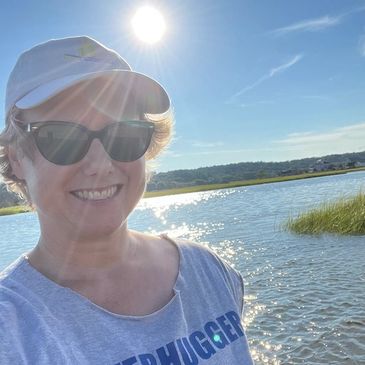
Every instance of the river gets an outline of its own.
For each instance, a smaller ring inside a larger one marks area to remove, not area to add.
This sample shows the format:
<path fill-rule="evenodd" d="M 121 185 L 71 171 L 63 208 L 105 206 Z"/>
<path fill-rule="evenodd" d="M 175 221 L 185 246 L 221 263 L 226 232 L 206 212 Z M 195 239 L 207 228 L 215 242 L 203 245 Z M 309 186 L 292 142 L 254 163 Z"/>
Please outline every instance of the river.
<path fill-rule="evenodd" d="M 286 219 L 315 206 L 322 202 L 353 195 L 365 186 L 365 171 L 336 176 L 332 176 L 230 189 L 146 199 L 141 202 L 128 221 L 131 228 L 155 233 L 168 232 L 171 236 L 188 238 L 210 247 L 241 271 L 245 279 L 245 314 L 244 321 L 253 356 L 257 365 L 316 364 L 346 365 L 355 364 L 365 364 L 365 237 L 357 236 L 338 237 L 334 235 L 300 236 L 286 232 L 282 227 Z M 13 216 L 0 217 L 0 270 L 25 251 L 30 249 L 37 240 L 39 230 L 36 218 L 32 212 Z"/>

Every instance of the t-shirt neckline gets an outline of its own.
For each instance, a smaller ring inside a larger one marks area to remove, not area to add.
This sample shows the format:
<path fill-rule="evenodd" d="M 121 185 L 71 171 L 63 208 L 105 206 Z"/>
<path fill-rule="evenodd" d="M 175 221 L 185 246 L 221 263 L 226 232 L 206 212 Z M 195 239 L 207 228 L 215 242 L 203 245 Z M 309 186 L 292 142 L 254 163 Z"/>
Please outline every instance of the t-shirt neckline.
<path fill-rule="evenodd" d="M 160 237 L 164 238 L 172 244 L 174 244 L 178 251 L 179 255 L 179 261 L 178 274 L 173 287 L 174 296 L 169 301 L 160 308 L 150 313 L 143 315 L 132 315 L 115 313 L 110 311 L 105 308 L 98 305 L 76 291 L 70 288 L 61 285 L 55 282 L 40 272 L 30 264 L 27 257 L 27 253 L 24 253 L 21 257 L 19 268 L 25 269 L 29 273 L 33 275 L 45 285 L 51 288 L 49 289 L 60 291 L 65 295 L 71 296 L 75 300 L 84 305 L 86 305 L 91 309 L 100 313 L 103 313 L 116 318 L 131 320 L 136 320 L 151 319 L 160 315 L 161 315 L 171 307 L 175 301 L 180 300 L 181 283 L 183 274 L 182 273 L 184 265 L 184 256 L 180 245 L 173 239 L 166 234 L 161 234 Z"/>

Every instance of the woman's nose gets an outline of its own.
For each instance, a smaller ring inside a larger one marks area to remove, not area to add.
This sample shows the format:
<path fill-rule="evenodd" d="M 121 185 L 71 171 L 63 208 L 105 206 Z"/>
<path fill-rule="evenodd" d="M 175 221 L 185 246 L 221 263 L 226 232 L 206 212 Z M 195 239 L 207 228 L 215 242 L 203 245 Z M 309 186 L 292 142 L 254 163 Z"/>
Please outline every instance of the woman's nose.
<path fill-rule="evenodd" d="M 94 139 L 91 144 L 87 153 L 81 162 L 82 162 L 84 171 L 87 175 L 103 174 L 107 174 L 113 171 L 114 168 L 113 161 L 105 150 L 103 145 L 100 140 Z"/>

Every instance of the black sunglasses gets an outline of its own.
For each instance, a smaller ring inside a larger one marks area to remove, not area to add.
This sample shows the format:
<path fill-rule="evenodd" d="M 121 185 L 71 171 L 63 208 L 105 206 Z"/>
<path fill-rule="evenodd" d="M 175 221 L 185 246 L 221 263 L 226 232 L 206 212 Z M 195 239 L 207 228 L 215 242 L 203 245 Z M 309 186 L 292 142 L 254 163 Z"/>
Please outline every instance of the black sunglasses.
<path fill-rule="evenodd" d="M 154 129 L 154 123 L 147 121 L 134 120 L 132 121 L 123 121 L 110 124 L 100 130 L 94 131 L 90 130 L 84 126 L 73 122 L 57 121 L 33 122 L 26 124 L 27 132 L 31 133 L 38 149 L 44 158 L 53 163 L 59 165 L 70 165 L 78 162 L 84 158 L 88 151 L 93 140 L 96 138 L 100 140 L 105 150 L 113 160 L 124 162 L 131 162 L 136 160 L 143 156 L 147 150 L 150 144 Z M 24 129 L 24 122 L 17 121 L 19 126 Z"/>

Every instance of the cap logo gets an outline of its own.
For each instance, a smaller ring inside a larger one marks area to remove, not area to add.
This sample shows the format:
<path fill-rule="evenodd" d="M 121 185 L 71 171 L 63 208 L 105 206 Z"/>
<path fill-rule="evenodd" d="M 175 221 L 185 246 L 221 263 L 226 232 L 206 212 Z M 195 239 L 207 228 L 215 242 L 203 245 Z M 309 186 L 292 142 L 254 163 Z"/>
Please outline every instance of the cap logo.
<path fill-rule="evenodd" d="M 64 54 L 66 60 L 73 60 L 78 59 L 81 61 L 86 61 L 98 62 L 102 61 L 96 58 L 97 57 L 92 57 L 96 50 L 95 44 L 87 40 L 85 40 L 83 44 L 78 48 L 78 54 Z"/>
<path fill-rule="evenodd" d="M 88 57 L 93 55 L 96 49 L 95 45 L 91 42 L 87 40 L 85 40 L 83 45 L 79 47 L 79 55 L 82 57 Z"/>

